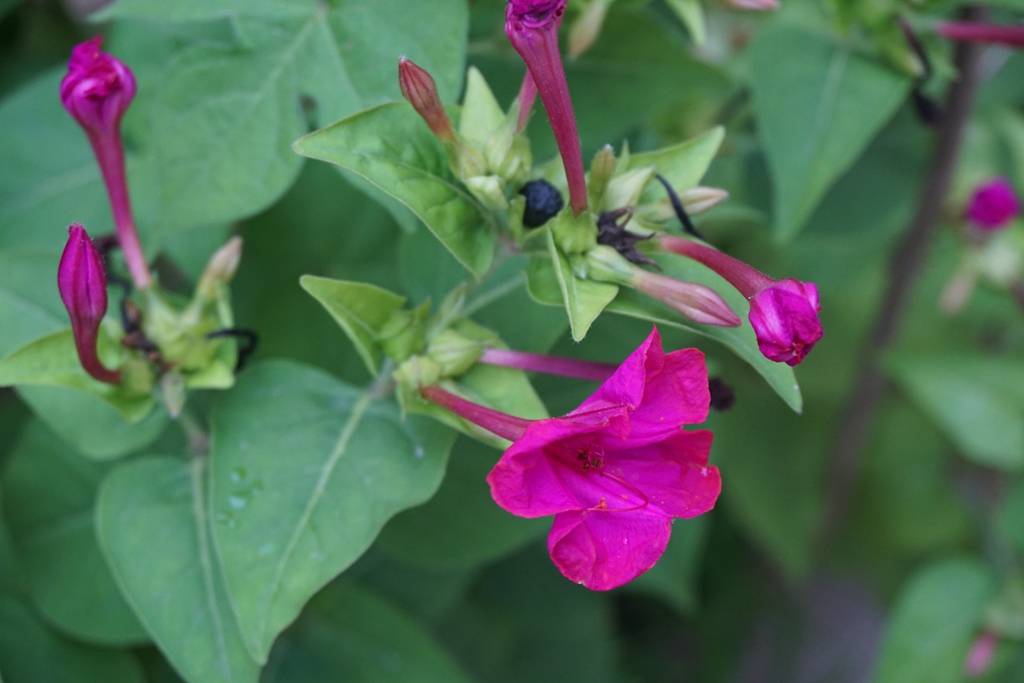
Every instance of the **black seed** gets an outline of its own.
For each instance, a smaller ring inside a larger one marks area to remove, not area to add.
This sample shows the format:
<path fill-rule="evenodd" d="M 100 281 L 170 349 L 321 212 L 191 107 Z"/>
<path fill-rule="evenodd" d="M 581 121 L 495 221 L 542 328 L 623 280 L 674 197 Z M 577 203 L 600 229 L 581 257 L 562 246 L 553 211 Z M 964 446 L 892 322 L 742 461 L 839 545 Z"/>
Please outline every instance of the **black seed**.
<path fill-rule="evenodd" d="M 527 183 L 521 188 L 520 192 L 526 199 L 526 206 L 523 217 L 523 224 L 529 228 L 537 228 L 542 226 L 561 211 L 564 205 L 564 200 L 556 187 L 544 180 L 535 180 Z"/>

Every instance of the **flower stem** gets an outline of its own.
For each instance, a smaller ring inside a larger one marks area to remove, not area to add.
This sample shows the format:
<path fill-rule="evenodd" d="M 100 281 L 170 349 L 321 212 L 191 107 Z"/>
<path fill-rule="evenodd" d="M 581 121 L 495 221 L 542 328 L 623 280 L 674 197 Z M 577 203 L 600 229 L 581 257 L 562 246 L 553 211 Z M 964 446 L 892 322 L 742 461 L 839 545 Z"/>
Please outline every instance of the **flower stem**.
<path fill-rule="evenodd" d="M 420 389 L 421 395 L 426 399 L 444 408 L 474 424 L 500 437 L 513 441 L 521 437 L 525 432 L 530 421 L 495 410 L 464 399 L 436 385 L 431 385 Z"/>
<path fill-rule="evenodd" d="M 115 128 L 110 134 L 89 134 L 89 139 L 102 172 L 112 208 L 118 239 L 135 287 L 139 289 L 147 289 L 151 284 L 151 278 L 135 225 L 127 184 L 123 147 L 119 131 Z"/>
<path fill-rule="evenodd" d="M 602 363 L 583 361 L 567 358 L 528 353 L 502 349 L 487 348 L 478 361 L 486 364 L 565 377 L 596 381 L 604 381 L 614 373 L 616 366 Z"/>

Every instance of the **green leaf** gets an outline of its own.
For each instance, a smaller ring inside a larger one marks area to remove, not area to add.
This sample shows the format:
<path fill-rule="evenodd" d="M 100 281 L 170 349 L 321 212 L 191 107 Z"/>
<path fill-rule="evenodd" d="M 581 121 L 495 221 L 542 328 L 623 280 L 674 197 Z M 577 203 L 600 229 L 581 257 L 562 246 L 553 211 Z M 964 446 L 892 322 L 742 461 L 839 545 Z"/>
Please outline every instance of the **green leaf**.
<path fill-rule="evenodd" d="M 653 568 L 629 585 L 631 590 L 647 593 L 660 597 L 682 614 L 689 615 L 696 609 L 698 600 L 696 582 L 706 538 L 708 525 L 705 517 L 687 520 L 679 520 L 673 525 L 671 541 L 663 556 Z"/>
<path fill-rule="evenodd" d="M 170 4 L 154 0 L 117 0 L 116 2 L 92 16 L 96 21 L 107 21 L 113 19 L 139 19 L 169 21 L 198 21 L 247 16 L 283 16 L 308 14 L 315 4 L 315 0 L 177 0 Z"/>
<path fill-rule="evenodd" d="M 744 297 L 717 275 L 692 260 L 672 255 L 656 255 L 655 259 L 665 274 L 677 279 L 706 285 L 720 294 L 725 300 L 745 321 L 740 327 L 732 328 L 699 325 L 684 320 L 675 312 L 658 302 L 630 289 L 623 288 L 614 301 L 606 307 L 609 312 L 686 330 L 718 341 L 754 368 L 789 407 L 798 413 L 802 410 L 803 400 L 792 367 L 770 361 L 760 353 L 753 330 L 744 316 L 749 307 Z M 533 259 L 528 272 L 530 293 L 537 302 L 547 305 L 559 305 L 558 286 L 555 274 L 546 259 Z"/>
<path fill-rule="evenodd" d="M 957 445 L 965 455 L 980 464 L 1018 472 L 1024 465 L 1024 364 L 1007 358 L 990 358 L 960 354 L 927 357 L 918 354 L 893 356 L 887 364 L 891 372 L 913 399 Z"/>
<path fill-rule="evenodd" d="M 97 531 L 102 548 L 124 594 L 162 652 L 186 680 L 192 683 L 258 681 L 259 668 L 246 651 L 227 600 L 210 537 L 210 522 L 207 510 L 205 459 L 153 458 L 119 465 L 101 485 L 96 512 Z"/>
<path fill-rule="evenodd" d="M 30 609 L 19 601 L 8 596 L 0 596 L 0 660 L 4 682 L 9 683 L 47 683 L 61 681 L 73 681 L 77 683 L 144 683 L 145 679 L 137 661 L 129 652 L 104 649 L 92 649 L 62 638 L 47 629 Z"/>
<path fill-rule="evenodd" d="M 43 249 L 9 249 L 0 252 L 0 358 L 39 338 L 67 327 L 67 318 L 52 280 L 59 254 Z M 47 273 L 49 288 L 40 287 L 40 273 Z"/>
<path fill-rule="evenodd" d="M 504 123 L 506 116 L 482 74 L 476 67 L 470 67 L 467 76 L 466 90 L 462 105 L 462 114 L 459 121 L 459 133 L 464 139 L 485 147 Z"/>
<path fill-rule="evenodd" d="M 442 148 L 412 108 L 406 104 L 389 104 L 367 110 L 299 139 L 294 146 L 295 151 L 304 156 L 332 163 L 357 174 L 396 199 L 416 214 L 462 265 L 477 276 L 483 275 L 491 264 L 496 243 L 493 227 L 479 206 L 458 184 L 451 174 Z"/>
<path fill-rule="evenodd" d="M 761 139 L 765 149 L 774 184 L 776 230 L 780 239 L 789 239 L 796 235 L 832 184 L 853 164 L 882 126 L 892 117 L 906 97 L 911 81 L 881 63 L 859 54 L 852 46 L 834 42 L 829 38 L 783 22 L 762 29 L 748 51 L 755 105 Z"/>
<path fill-rule="evenodd" d="M 403 421 L 394 403 L 381 401 L 374 391 L 353 389 L 316 370 L 289 362 L 267 362 L 249 369 L 214 412 L 211 504 L 215 520 L 214 536 L 231 601 L 249 651 L 259 662 L 265 662 L 276 635 L 296 618 L 308 598 L 360 557 L 394 513 L 427 500 L 439 487 L 454 434 L 429 420 L 411 417 Z"/>
<path fill-rule="evenodd" d="M 485 479 L 487 474 L 497 461 L 500 451 L 467 438 L 461 438 L 456 442 L 444 481 L 438 493 L 425 505 L 402 513 L 388 524 L 376 546 L 398 559 L 418 565 L 439 569 L 468 568 L 491 562 L 511 553 L 544 533 L 551 526 L 548 519 L 524 519 L 510 515 L 495 504 Z"/>
<path fill-rule="evenodd" d="M 66 633 L 79 639 L 109 645 L 145 642 L 149 639 L 120 593 L 101 553 L 94 532 L 93 513 L 97 487 L 110 467 L 89 461 L 55 437 L 37 421 L 29 424 L 13 451 L 4 479 L 8 524 L 26 570 L 33 601 L 46 619 Z"/>
<path fill-rule="evenodd" d="M 613 284 L 588 281 L 576 277 L 567 259 L 558 247 L 551 231 L 547 229 L 546 234 L 547 245 L 550 262 L 543 259 L 534 259 L 528 268 L 529 288 L 531 294 L 541 303 L 551 303 L 545 274 L 553 275 L 560 294 L 559 302 L 552 305 L 563 305 L 567 313 L 573 340 L 578 342 L 583 340 L 593 323 L 613 300 L 620 291 L 619 287 Z M 540 286 L 544 286 L 544 290 L 534 290 Z"/>
<path fill-rule="evenodd" d="M 914 576 L 903 590 L 891 615 L 875 679 L 875 683 L 954 683 L 962 680 L 963 665 L 972 637 L 981 623 L 983 612 L 994 589 L 994 582 L 987 568 L 976 560 L 948 560 L 929 566 Z"/>
<path fill-rule="evenodd" d="M 154 401 L 151 395 L 128 394 L 120 387 L 95 380 L 82 369 L 75 348 L 72 331 L 68 329 L 39 339 L 0 359 L 0 387 L 22 386 L 26 385 L 60 387 L 72 389 L 94 396 L 105 401 L 118 410 L 127 423 L 137 423 L 146 417 L 154 408 Z M 116 367 L 117 363 L 113 361 L 120 349 L 110 338 L 100 333 L 100 357 L 111 367 Z"/>
<path fill-rule="evenodd" d="M 324 306 L 350 339 L 372 375 L 377 375 L 382 351 L 376 340 L 381 331 L 392 315 L 405 305 L 405 298 L 377 286 L 306 275 L 299 280 L 302 288 Z"/>
<path fill-rule="evenodd" d="M 307 612 L 274 653 L 265 683 L 326 680 L 354 683 L 469 683 L 456 663 L 423 627 L 408 615 L 371 593 L 348 582 L 342 582 L 332 586 L 312 602 Z"/>
<path fill-rule="evenodd" d="M 80 452 L 93 459 L 105 460 L 120 457 L 138 450 L 154 441 L 166 427 L 168 420 L 167 411 L 160 409 L 152 410 L 149 415 L 137 423 L 127 423 L 121 413 L 106 401 L 97 400 L 95 396 L 74 389 L 44 386 L 22 386 L 17 389 L 18 395 L 49 428 L 66 442 L 73 443 Z"/>
<path fill-rule="evenodd" d="M 715 127 L 703 134 L 680 143 L 649 152 L 630 154 L 627 170 L 637 170 L 653 166 L 677 191 L 684 191 L 698 185 L 718 153 L 725 138 L 724 127 Z M 646 200 L 657 199 L 664 196 L 660 183 L 649 183 Z"/>
<path fill-rule="evenodd" d="M 152 107 L 151 144 L 161 175 L 161 202 L 166 208 L 165 220 L 177 225 L 221 223 L 257 213 L 275 201 L 294 182 L 303 161 L 290 152 L 290 143 L 309 129 L 304 105 L 312 116 L 324 123 L 400 96 L 394 69 L 398 54 L 406 52 L 434 74 L 442 91 L 451 97 L 461 80 L 467 19 L 466 3 L 456 0 L 412 4 L 399 0 L 351 0 L 341 3 L 218 0 L 171 7 L 164 2 L 142 1 L 128 3 L 125 14 L 163 20 L 232 18 L 237 37 L 233 44 L 207 44 L 197 41 L 174 58 L 163 77 Z M 452 39 L 435 40 L 442 33 Z"/>

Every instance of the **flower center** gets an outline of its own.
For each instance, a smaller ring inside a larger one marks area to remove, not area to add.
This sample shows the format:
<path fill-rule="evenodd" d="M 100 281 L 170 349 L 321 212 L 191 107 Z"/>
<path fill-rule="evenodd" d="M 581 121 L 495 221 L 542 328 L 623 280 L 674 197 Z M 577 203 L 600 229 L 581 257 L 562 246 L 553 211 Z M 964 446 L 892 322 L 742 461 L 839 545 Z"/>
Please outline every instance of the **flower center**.
<path fill-rule="evenodd" d="M 599 448 L 589 447 L 585 447 L 578 450 L 576 458 L 584 472 L 599 471 L 604 468 L 604 452 Z"/>

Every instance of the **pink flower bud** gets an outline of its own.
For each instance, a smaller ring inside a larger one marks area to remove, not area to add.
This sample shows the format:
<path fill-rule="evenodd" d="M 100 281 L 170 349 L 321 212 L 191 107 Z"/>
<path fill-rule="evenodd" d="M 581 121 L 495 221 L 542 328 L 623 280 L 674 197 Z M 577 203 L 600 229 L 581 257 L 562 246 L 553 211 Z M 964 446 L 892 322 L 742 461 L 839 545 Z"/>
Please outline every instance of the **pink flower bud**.
<path fill-rule="evenodd" d="M 456 137 L 454 129 L 439 97 L 435 81 L 427 71 L 403 56 L 399 62 L 399 82 L 402 93 L 439 139 L 446 142 L 454 142 Z"/>
<path fill-rule="evenodd" d="M 60 94 L 63 105 L 86 132 L 104 179 L 111 205 L 119 243 L 136 287 L 145 289 L 151 285 L 151 279 L 136 229 L 127 184 L 123 146 L 120 131 L 120 122 L 136 93 L 136 82 L 130 69 L 114 57 L 101 51 L 102 37 L 97 37 L 78 45 L 73 49 L 67 73 L 61 83 Z"/>
<path fill-rule="evenodd" d="M 61 298 L 69 314 L 77 352 L 82 366 L 89 374 L 99 381 L 114 384 L 120 383 L 120 373 L 106 369 L 98 358 L 97 347 L 99 327 L 107 309 L 106 277 L 101 258 L 82 225 L 74 224 L 69 229 L 69 238 L 62 255 L 58 271 L 58 286 Z"/>
<path fill-rule="evenodd" d="M 792 366 L 800 364 L 824 334 L 819 318 L 820 304 L 816 285 L 790 279 L 776 282 L 752 297 L 749 319 L 755 331 L 761 352 L 767 358 L 776 362 L 784 362 Z"/>
<path fill-rule="evenodd" d="M 689 319 L 701 324 L 726 327 L 736 327 L 741 324 L 741 320 L 718 294 L 709 288 L 699 284 L 682 281 L 636 268 L 632 284 L 636 289 L 674 309 Z"/>
<path fill-rule="evenodd" d="M 663 249 L 685 256 L 705 265 L 729 282 L 751 302 L 748 318 L 752 325 L 762 354 L 770 360 L 795 366 L 804 360 L 814 346 L 824 335 L 819 317 L 820 305 L 817 287 L 812 283 L 806 283 L 791 279 L 776 281 L 746 263 L 712 248 L 691 240 L 672 236 L 661 236 L 659 242 Z"/>
<path fill-rule="evenodd" d="M 967 209 L 967 217 L 975 226 L 984 231 L 994 231 L 1006 227 L 1020 214 L 1020 202 L 1014 191 L 1013 187 L 1007 179 L 999 178 L 980 185 L 974 192 Z"/>
<path fill-rule="evenodd" d="M 586 210 L 588 201 L 584 166 L 575 116 L 558 44 L 558 29 L 564 16 L 565 0 L 508 0 L 505 29 L 510 41 L 525 63 L 547 112 L 558 147 L 562 157 L 569 188 L 571 206 L 577 215 Z"/>
<path fill-rule="evenodd" d="M 118 127 L 136 92 L 136 81 L 130 69 L 114 57 L 101 51 L 102 37 L 97 36 L 76 46 L 70 58 L 68 71 L 61 83 L 60 94 L 63 105 L 86 131 L 90 135 L 112 134 Z"/>
<path fill-rule="evenodd" d="M 750 11 L 759 11 L 776 10 L 780 6 L 778 0 L 724 0 L 726 4 L 735 9 Z"/>
<path fill-rule="evenodd" d="M 970 678 L 977 678 L 986 674 L 991 666 L 998 646 L 998 637 L 990 631 L 983 631 L 974 641 L 969 648 L 964 665 L 964 673 Z"/>
<path fill-rule="evenodd" d="M 1024 48 L 1024 26 L 1008 26 L 971 22 L 947 22 L 939 25 L 938 33 L 948 39 L 960 42 L 972 42 L 988 44 L 998 44 L 1016 48 Z"/>

